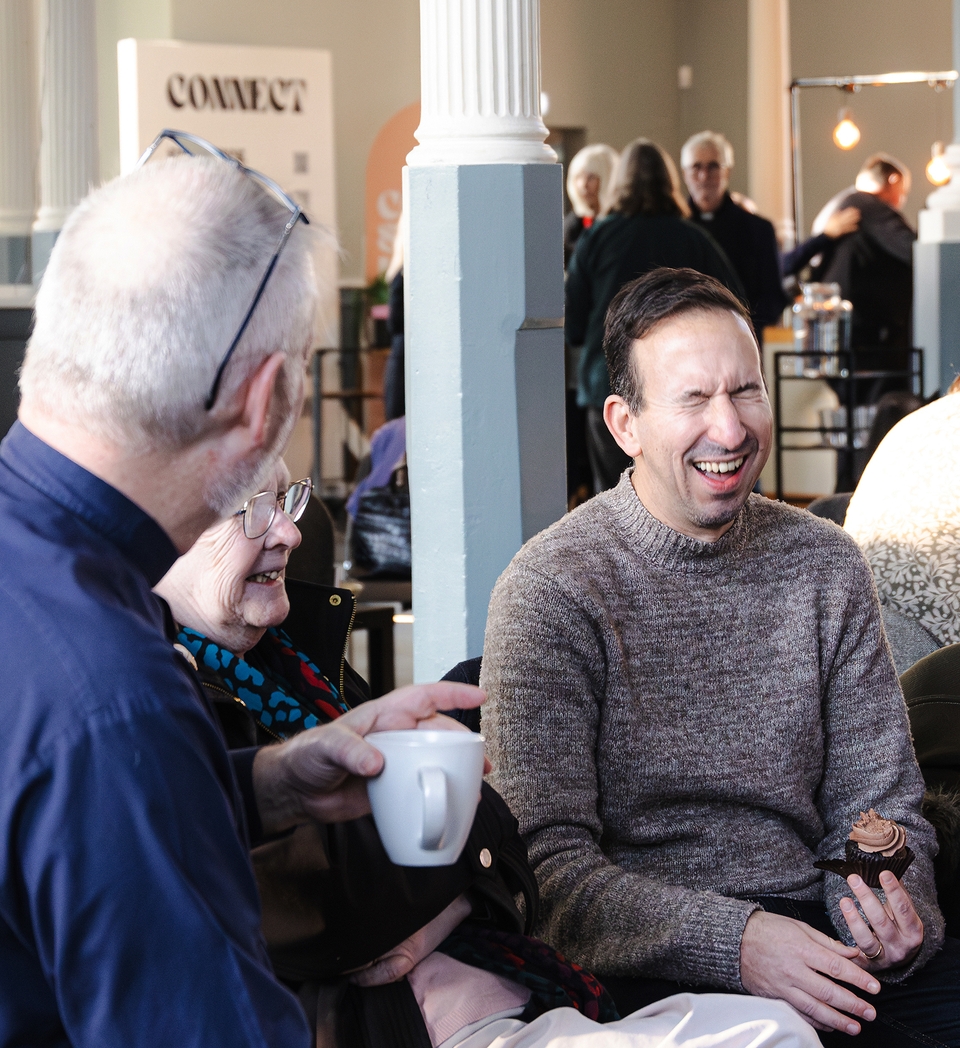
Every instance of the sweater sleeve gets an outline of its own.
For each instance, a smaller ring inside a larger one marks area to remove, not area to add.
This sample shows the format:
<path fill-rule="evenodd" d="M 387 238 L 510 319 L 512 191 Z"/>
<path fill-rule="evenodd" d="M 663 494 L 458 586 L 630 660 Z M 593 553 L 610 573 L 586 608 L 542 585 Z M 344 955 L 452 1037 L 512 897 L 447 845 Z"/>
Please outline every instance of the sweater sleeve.
<path fill-rule="evenodd" d="M 870 807 L 904 825 L 915 860 L 902 879 L 925 928 L 923 948 L 911 966 L 879 974 L 884 981 L 899 982 L 927 962 L 943 943 L 944 923 L 938 907 L 932 866 L 937 847 L 934 830 L 920 814 L 924 785 L 914 754 L 906 708 L 884 633 L 870 569 L 855 548 L 843 572 L 843 596 L 836 589 L 836 609 L 823 608 L 823 708 L 825 743 L 825 762 L 818 804 L 824 824 L 824 835 L 817 850 L 817 859 L 842 858 L 851 822 Z M 827 872 L 824 883 L 824 901 L 841 938 L 848 943 L 853 941 L 838 905 L 841 896 L 853 896 L 843 879 Z"/>
<path fill-rule="evenodd" d="M 604 722 L 605 659 L 598 625 L 591 613 L 565 592 L 560 581 L 525 566 L 521 554 L 501 577 L 494 591 L 489 612 L 481 682 L 489 695 L 481 719 L 494 769 L 493 781 L 519 820 L 541 891 L 540 935 L 568 956 L 601 975 L 651 976 L 740 990 L 740 940 L 755 904 L 668 883 L 627 870 L 607 857 L 615 842 L 602 840 L 601 808 L 603 787 L 596 759 L 603 732 L 624 730 Z"/>
<path fill-rule="evenodd" d="M 824 251 L 832 242 L 830 237 L 822 233 L 811 237 L 782 255 L 782 269 L 785 276 L 792 276 L 798 274 L 816 255 Z"/>

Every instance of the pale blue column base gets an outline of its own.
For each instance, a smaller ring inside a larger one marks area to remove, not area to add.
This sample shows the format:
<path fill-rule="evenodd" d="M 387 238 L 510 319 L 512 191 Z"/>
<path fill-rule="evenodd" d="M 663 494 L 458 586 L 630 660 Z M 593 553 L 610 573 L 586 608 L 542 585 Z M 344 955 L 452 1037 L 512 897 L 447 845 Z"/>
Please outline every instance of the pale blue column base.
<path fill-rule="evenodd" d="M 405 204 L 409 218 L 409 249 L 405 262 L 405 327 L 407 438 L 413 537 L 414 676 L 417 681 L 436 680 L 458 662 L 481 654 L 489 599 L 494 583 L 524 542 L 562 516 L 566 508 L 561 166 L 557 165 L 416 166 L 405 171 Z"/>
<path fill-rule="evenodd" d="M 31 259 L 31 239 L 29 235 L 21 236 L 0 236 L 0 284 L 30 284 L 32 280 Z"/>
<path fill-rule="evenodd" d="M 32 281 L 35 286 L 39 284 L 47 265 L 54 245 L 59 235 L 59 231 L 43 232 L 35 231 L 32 235 Z"/>
<path fill-rule="evenodd" d="M 914 345 L 924 350 L 924 395 L 928 397 L 939 390 L 943 393 L 960 370 L 960 250 L 958 242 L 932 243 L 917 242 L 914 246 L 914 296 L 913 311 Z"/>

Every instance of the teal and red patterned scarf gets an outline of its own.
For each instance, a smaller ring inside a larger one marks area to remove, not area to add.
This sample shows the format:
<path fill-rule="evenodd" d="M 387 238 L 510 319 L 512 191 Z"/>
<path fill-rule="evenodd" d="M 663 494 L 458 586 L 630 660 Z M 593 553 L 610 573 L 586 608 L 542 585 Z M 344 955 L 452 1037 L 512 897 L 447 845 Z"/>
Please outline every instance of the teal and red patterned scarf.
<path fill-rule="evenodd" d="M 181 626 L 177 640 L 192 653 L 200 668 L 215 672 L 230 692 L 242 702 L 263 726 L 284 739 L 301 731 L 335 719 L 349 709 L 336 687 L 305 654 L 297 649 L 290 638 L 281 628 L 270 628 L 256 647 L 241 658 L 193 629 Z"/>

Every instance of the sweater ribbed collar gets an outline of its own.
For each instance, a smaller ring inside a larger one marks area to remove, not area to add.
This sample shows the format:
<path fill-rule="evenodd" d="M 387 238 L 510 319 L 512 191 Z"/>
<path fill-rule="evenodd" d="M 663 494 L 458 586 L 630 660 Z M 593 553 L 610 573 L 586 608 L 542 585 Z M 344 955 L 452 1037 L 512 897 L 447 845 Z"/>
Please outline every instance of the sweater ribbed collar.
<path fill-rule="evenodd" d="M 753 514 L 750 498 L 731 526 L 718 540 L 711 542 L 700 540 L 681 534 L 653 517 L 641 501 L 632 485 L 632 468 L 625 471 L 616 487 L 603 494 L 608 512 L 614 525 L 632 549 L 666 569 L 714 573 L 724 569 L 746 546 L 751 529 L 749 521 Z"/>

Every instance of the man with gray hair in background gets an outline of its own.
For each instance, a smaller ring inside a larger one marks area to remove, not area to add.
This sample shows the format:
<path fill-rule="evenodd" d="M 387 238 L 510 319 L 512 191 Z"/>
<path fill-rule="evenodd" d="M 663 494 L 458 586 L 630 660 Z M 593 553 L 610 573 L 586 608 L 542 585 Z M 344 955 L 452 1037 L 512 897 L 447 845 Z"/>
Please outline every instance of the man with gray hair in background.
<path fill-rule="evenodd" d="M 734 201 L 729 190 L 730 173 L 734 165 L 734 149 L 724 135 L 712 131 L 702 131 L 689 138 L 681 149 L 681 165 L 691 208 L 691 220 L 710 233 L 723 250 L 738 275 L 746 295 L 754 328 L 761 342 L 764 327 L 776 324 L 788 301 L 782 287 L 778 246 L 773 224 Z"/>
<path fill-rule="evenodd" d="M 383 758 L 361 737 L 374 729 L 416 727 L 442 708 L 477 705 L 480 692 L 462 685 L 416 686 L 362 706 L 285 744 L 228 755 L 195 675 L 166 632 L 163 608 L 150 589 L 206 528 L 244 503 L 272 471 L 299 412 L 317 297 L 309 243 L 298 209 L 277 187 L 210 148 L 208 157 L 157 161 L 92 193 L 71 215 L 54 249 L 37 299 L 35 327 L 22 370 L 20 417 L 0 446 L 0 632 L 6 679 L 0 711 L 0 1045 L 97 1046 L 277 1045 L 304 1048 L 312 1038 L 296 999 L 273 978 L 260 931 L 259 901 L 249 857 L 250 844 L 307 820 L 338 821 L 369 811 L 363 778 L 379 771 Z"/>

